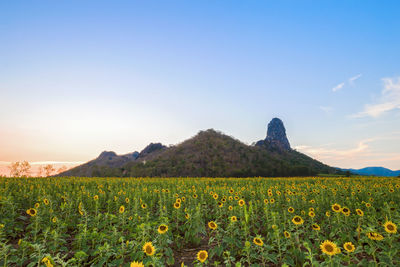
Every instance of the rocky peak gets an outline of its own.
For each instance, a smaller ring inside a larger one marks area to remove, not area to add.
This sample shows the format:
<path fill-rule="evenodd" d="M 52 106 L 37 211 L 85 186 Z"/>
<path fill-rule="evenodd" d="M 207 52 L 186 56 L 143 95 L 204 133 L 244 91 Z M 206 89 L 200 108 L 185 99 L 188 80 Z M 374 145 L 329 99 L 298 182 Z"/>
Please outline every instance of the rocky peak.
<path fill-rule="evenodd" d="M 140 152 L 139 157 L 142 157 L 156 151 L 166 148 L 166 146 L 165 146 L 160 143 L 151 143 L 147 146 Z"/>
<path fill-rule="evenodd" d="M 108 158 L 110 159 L 117 156 L 117 154 L 115 152 L 111 151 L 103 151 L 98 157 L 98 159 L 104 159 Z"/>
<path fill-rule="evenodd" d="M 267 135 L 266 140 L 279 144 L 280 146 L 286 150 L 291 150 L 290 145 L 286 135 L 286 131 L 282 121 L 278 118 L 273 118 L 268 125 Z"/>
<path fill-rule="evenodd" d="M 278 118 L 274 118 L 269 122 L 267 132 L 267 137 L 263 140 L 258 141 L 255 146 L 261 146 L 276 150 L 285 151 L 291 150 L 291 148 L 288 140 L 286 135 L 286 131 L 282 121 Z"/>

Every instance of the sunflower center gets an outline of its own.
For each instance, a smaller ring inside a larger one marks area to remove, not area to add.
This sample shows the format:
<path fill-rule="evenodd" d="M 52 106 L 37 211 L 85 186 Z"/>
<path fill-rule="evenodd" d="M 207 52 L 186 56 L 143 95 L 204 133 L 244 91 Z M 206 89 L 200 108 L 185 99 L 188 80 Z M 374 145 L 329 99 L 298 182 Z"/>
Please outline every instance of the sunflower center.
<path fill-rule="evenodd" d="M 161 227 L 160 225 L 160 230 L 163 231 L 167 228 L 166 227 L 162 225 Z"/>
<path fill-rule="evenodd" d="M 387 227 L 387 229 L 392 231 L 393 229 L 394 231 L 394 226 L 390 224 L 388 224 Z"/>
<path fill-rule="evenodd" d="M 152 248 L 149 246 L 147 246 L 146 249 L 145 249 L 147 254 L 151 254 L 152 252 Z"/>
<path fill-rule="evenodd" d="M 298 217 L 296 217 L 295 220 L 296 222 L 300 222 L 300 218 Z"/>
<path fill-rule="evenodd" d="M 327 252 L 333 252 L 334 250 L 333 246 L 329 244 L 325 245 L 325 248 Z"/>
<path fill-rule="evenodd" d="M 204 258 L 205 260 L 206 256 L 205 252 L 200 252 L 199 257 L 202 261 Z"/>

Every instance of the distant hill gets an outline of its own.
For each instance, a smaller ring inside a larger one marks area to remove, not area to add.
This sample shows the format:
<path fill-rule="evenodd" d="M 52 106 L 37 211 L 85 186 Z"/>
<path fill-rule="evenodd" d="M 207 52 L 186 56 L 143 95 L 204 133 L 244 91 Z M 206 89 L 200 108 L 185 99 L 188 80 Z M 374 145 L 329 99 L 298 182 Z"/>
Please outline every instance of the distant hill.
<path fill-rule="evenodd" d="M 365 167 L 367 168 L 357 169 L 342 169 L 345 171 L 347 170 L 355 174 L 361 175 L 365 175 L 382 176 L 395 177 L 400 175 L 400 170 L 395 171 L 382 167 Z"/>
<path fill-rule="evenodd" d="M 100 176 L 161 177 L 241 177 L 264 176 L 300 176 L 315 175 L 319 173 L 334 174 L 343 172 L 339 169 L 328 166 L 290 148 L 283 123 L 280 119 L 274 118 L 268 125 L 267 137 L 263 140 L 258 141 L 255 145 L 247 145 L 234 138 L 212 129 L 201 131 L 195 136 L 175 146 L 166 147 L 159 143 L 151 144 L 139 153 L 135 152 L 127 155 L 118 156 L 113 152 L 104 152 L 96 159 L 60 174 L 59 176 Z"/>

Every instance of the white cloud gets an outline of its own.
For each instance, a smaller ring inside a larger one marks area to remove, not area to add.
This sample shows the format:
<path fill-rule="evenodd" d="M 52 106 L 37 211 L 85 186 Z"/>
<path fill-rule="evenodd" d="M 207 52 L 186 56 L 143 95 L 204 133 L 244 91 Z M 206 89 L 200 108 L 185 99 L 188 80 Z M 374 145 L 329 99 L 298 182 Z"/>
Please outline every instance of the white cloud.
<path fill-rule="evenodd" d="M 364 106 L 364 110 L 358 113 L 351 116 L 351 117 L 356 118 L 371 116 L 370 117 L 376 118 L 389 111 L 397 109 L 400 109 L 400 77 L 396 78 L 383 78 L 384 88 L 381 93 L 380 97 L 375 104 L 367 104 Z"/>
<path fill-rule="evenodd" d="M 356 147 L 348 149 L 341 150 L 337 149 L 327 148 L 323 146 L 321 147 L 314 147 L 302 145 L 298 146 L 295 146 L 295 150 L 296 149 L 307 154 L 309 154 L 321 160 L 326 159 L 336 159 L 334 160 L 344 159 L 357 156 L 362 154 L 365 155 L 369 147 L 368 143 L 374 141 L 374 139 L 370 139 L 366 139 L 359 142 Z"/>
<path fill-rule="evenodd" d="M 355 81 L 361 77 L 362 75 L 363 74 L 359 74 L 353 77 L 349 78 L 349 80 L 348 80 L 351 85 L 355 84 L 354 83 L 354 81 Z"/>
<path fill-rule="evenodd" d="M 329 106 L 320 106 L 319 108 L 327 114 L 331 114 L 333 112 L 333 108 Z"/>
<path fill-rule="evenodd" d="M 335 92 L 343 88 L 345 84 L 344 82 L 342 83 L 341 83 L 331 89 L 333 90 L 331 91 Z"/>
<path fill-rule="evenodd" d="M 359 79 L 362 75 L 363 74 L 359 74 L 357 75 L 352 77 L 348 79 L 347 83 L 351 84 L 349 85 L 354 85 L 354 82 Z M 335 92 L 336 92 L 342 89 L 346 84 L 346 82 L 343 82 L 339 84 L 332 88 L 332 91 Z"/>

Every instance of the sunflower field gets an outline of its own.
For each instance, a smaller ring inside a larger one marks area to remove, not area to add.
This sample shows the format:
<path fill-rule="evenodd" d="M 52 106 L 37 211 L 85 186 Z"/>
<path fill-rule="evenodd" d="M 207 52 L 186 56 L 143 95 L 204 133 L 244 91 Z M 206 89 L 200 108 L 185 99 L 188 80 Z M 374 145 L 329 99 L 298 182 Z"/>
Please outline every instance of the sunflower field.
<path fill-rule="evenodd" d="M 69 178 L 0 178 L 0 266 L 243 266 L 400 266 L 400 234 L 397 228 L 400 222 L 400 178 L 325 178 L 309 177 L 305 178 Z"/>

